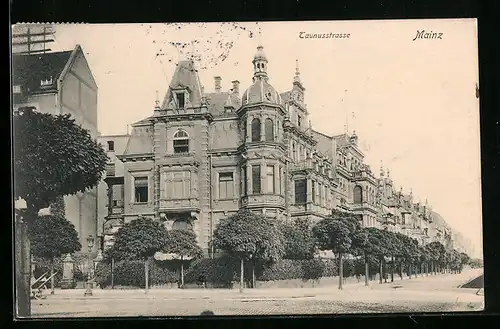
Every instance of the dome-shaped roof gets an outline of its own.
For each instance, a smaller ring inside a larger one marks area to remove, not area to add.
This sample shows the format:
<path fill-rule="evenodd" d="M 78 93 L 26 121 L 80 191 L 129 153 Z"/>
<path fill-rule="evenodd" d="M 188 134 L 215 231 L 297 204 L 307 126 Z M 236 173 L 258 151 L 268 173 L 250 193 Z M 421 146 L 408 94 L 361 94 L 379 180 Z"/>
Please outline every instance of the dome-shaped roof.
<path fill-rule="evenodd" d="M 264 52 L 263 50 L 263 46 L 258 46 L 257 49 L 257 51 L 254 56 L 254 61 L 257 60 L 266 60 L 267 62 L 267 57 Z"/>
<path fill-rule="evenodd" d="M 242 106 L 264 102 L 267 103 L 282 104 L 282 100 L 280 94 L 276 91 L 274 87 L 268 83 L 265 79 L 256 79 L 254 83 L 245 91 L 242 97 Z"/>

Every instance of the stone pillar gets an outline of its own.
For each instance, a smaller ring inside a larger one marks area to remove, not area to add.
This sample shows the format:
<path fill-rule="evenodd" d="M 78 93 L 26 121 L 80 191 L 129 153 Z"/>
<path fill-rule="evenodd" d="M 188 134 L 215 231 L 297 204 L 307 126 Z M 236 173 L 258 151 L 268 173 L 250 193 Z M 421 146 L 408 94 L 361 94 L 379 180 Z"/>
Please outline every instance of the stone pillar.
<path fill-rule="evenodd" d="M 261 116 L 260 119 L 260 128 L 261 134 L 260 139 L 261 141 L 265 141 L 265 122 L 266 118 Z"/>
<path fill-rule="evenodd" d="M 307 203 L 311 203 L 313 199 L 312 194 L 312 184 L 314 184 L 315 183 L 311 180 L 312 179 L 308 177 L 306 178 L 307 182 L 306 184 L 307 194 Z"/>
<path fill-rule="evenodd" d="M 252 166 L 251 164 L 247 162 L 246 168 L 247 170 L 247 195 L 249 195 L 253 194 L 253 183 L 252 170 Z"/>
<path fill-rule="evenodd" d="M 251 124 L 252 118 L 251 116 L 248 116 L 245 125 L 246 123 L 246 133 L 245 140 L 247 143 L 251 142 L 251 138 L 252 128 Z"/>
<path fill-rule="evenodd" d="M 73 270 L 74 272 L 74 263 L 70 253 L 68 253 L 63 260 L 63 277 L 60 284 L 62 290 L 63 289 L 73 289 L 74 287 Z"/>

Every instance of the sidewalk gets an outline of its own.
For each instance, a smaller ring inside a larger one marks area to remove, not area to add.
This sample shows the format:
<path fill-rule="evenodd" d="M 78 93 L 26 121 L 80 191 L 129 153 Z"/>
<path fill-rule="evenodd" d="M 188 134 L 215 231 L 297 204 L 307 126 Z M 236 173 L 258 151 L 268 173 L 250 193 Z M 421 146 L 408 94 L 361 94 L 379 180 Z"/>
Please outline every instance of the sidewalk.
<path fill-rule="evenodd" d="M 442 274 L 401 279 L 395 276 L 394 281 L 381 284 L 377 281 L 370 281 L 367 288 L 363 280 L 358 283 L 348 283 L 343 286 L 343 290 L 339 290 L 337 285 L 301 288 L 267 288 L 245 289 L 242 294 L 237 289 L 150 289 L 146 295 L 145 289 L 93 289 L 93 297 L 84 297 L 85 289 L 74 289 L 66 290 L 56 289 L 54 295 L 47 295 L 47 300 L 89 300 L 102 299 L 106 300 L 127 299 L 181 299 L 185 300 L 196 299 L 272 299 L 309 298 L 330 296 L 335 297 L 350 295 L 370 295 L 375 292 L 388 291 L 392 294 L 397 291 L 413 292 L 419 295 L 423 295 L 430 291 L 445 290 L 456 294 L 455 288 L 480 274 L 480 271 L 468 271 L 461 274 Z"/>

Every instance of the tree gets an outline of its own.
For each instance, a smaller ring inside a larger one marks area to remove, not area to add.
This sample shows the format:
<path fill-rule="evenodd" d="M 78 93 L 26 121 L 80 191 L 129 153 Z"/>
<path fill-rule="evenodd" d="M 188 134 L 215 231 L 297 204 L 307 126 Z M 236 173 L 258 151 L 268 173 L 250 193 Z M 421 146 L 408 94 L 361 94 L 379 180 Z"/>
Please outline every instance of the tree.
<path fill-rule="evenodd" d="M 317 247 L 321 250 L 330 250 L 338 257 L 339 271 L 339 289 L 342 289 L 343 277 L 343 264 L 342 255 L 348 253 L 351 249 L 352 240 L 353 236 L 359 227 L 359 223 L 355 217 L 349 213 L 334 211 L 331 217 L 323 219 L 314 226 L 313 231 L 313 235 L 315 239 Z"/>
<path fill-rule="evenodd" d="M 466 253 L 462 252 L 460 254 L 460 264 L 459 273 L 461 273 L 463 269 L 463 266 L 468 264 L 470 260 L 470 258 Z"/>
<path fill-rule="evenodd" d="M 66 219 L 64 213 L 64 201 L 61 196 L 57 201 L 51 205 L 51 215 L 41 217 L 34 221 L 29 230 L 29 236 L 31 243 L 31 247 L 33 255 L 50 261 L 51 275 L 51 294 L 54 294 L 54 259 L 66 254 L 80 251 L 81 247 L 78 236 L 73 224 Z"/>
<path fill-rule="evenodd" d="M 423 274 L 428 275 L 428 265 L 431 258 L 430 257 L 429 250 L 424 246 L 419 246 L 420 257 L 420 261 L 422 268 L 423 266 L 422 273 Z"/>
<path fill-rule="evenodd" d="M 430 252 L 432 261 L 432 265 L 434 273 L 441 272 L 441 264 L 444 258 L 443 258 L 446 251 L 445 247 L 439 242 L 435 241 L 428 244 L 428 248 Z"/>
<path fill-rule="evenodd" d="M 20 108 L 14 115 L 13 119 L 14 137 L 14 200 L 23 199 L 26 203 L 26 209 L 18 212 L 16 228 L 16 257 L 21 268 L 16 281 L 18 306 L 17 314 L 24 317 L 31 315 L 30 299 L 31 257 L 30 252 L 29 227 L 38 217 L 39 210 L 47 207 L 62 195 L 70 195 L 85 191 L 97 186 L 104 172 L 106 163 L 108 159 L 104 149 L 91 136 L 88 131 L 76 124 L 70 115 L 51 115 L 37 112 L 32 108 Z"/>
<path fill-rule="evenodd" d="M 198 244 L 196 234 L 192 230 L 184 229 L 174 229 L 167 232 L 166 237 L 166 241 L 162 251 L 169 254 L 174 254 L 179 257 L 180 265 L 181 282 L 181 286 L 184 286 L 184 262 L 189 259 L 194 259 L 203 257 L 203 252 L 201 248 Z"/>
<path fill-rule="evenodd" d="M 284 250 L 285 250 L 283 258 L 301 260 L 313 259 L 315 250 L 314 241 L 311 226 L 307 220 L 302 219 L 298 219 L 291 222 L 285 222 L 281 223 L 280 228 L 283 234 L 285 241 Z"/>
<path fill-rule="evenodd" d="M 151 259 L 156 252 L 163 250 L 167 241 L 167 232 L 164 226 L 159 222 L 152 219 L 140 216 L 136 219 L 122 226 L 115 234 L 115 241 L 112 247 L 106 251 L 108 257 L 118 260 L 139 260 L 144 262 L 145 276 L 145 292 L 147 293 L 148 289 L 149 265 Z"/>
<path fill-rule="evenodd" d="M 214 232 L 214 245 L 216 248 L 224 251 L 240 260 L 241 269 L 240 276 L 240 291 L 243 291 L 244 281 L 244 262 L 250 260 L 253 262 L 252 273 L 252 281 L 255 288 L 255 259 L 274 260 L 279 259 L 284 253 L 284 238 L 282 233 L 274 222 L 267 218 L 259 214 L 255 214 L 247 209 L 240 209 L 237 213 L 227 218 L 222 219 L 218 224 Z"/>
<path fill-rule="evenodd" d="M 369 286 L 369 261 L 371 256 L 378 254 L 378 248 L 379 242 L 376 237 L 372 232 L 376 228 L 363 228 L 353 234 L 352 243 L 351 248 L 354 254 L 358 255 L 362 255 L 364 260 L 365 282 L 365 286 Z"/>

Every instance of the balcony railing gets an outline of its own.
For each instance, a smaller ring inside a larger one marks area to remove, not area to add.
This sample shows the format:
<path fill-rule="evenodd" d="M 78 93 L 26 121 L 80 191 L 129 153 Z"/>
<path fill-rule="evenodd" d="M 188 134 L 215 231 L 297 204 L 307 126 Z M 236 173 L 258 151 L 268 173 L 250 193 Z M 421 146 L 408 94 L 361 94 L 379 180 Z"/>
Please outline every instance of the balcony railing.
<path fill-rule="evenodd" d="M 292 172 L 293 171 L 297 171 L 301 170 L 310 169 L 314 170 L 315 168 L 315 166 L 312 160 L 313 159 L 305 159 L 307 160 L 302 160 L 296 163 L 293 163 L 291 167 Z"/>
<path fill-rule="evenodd" d="M 373 212 L 378 212 L 378 210 L 376 206 L 370 203 L 366 202 L 361 202 L 363 203 L 354 203 L 350 205 L 350 209 L 353 211 L 371 210 Z"/>

